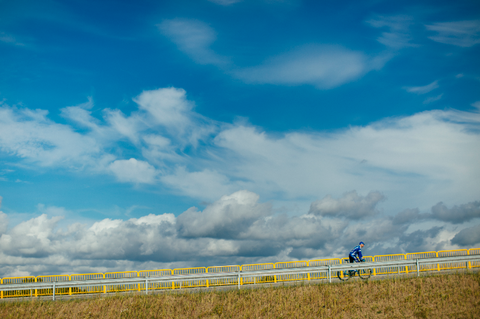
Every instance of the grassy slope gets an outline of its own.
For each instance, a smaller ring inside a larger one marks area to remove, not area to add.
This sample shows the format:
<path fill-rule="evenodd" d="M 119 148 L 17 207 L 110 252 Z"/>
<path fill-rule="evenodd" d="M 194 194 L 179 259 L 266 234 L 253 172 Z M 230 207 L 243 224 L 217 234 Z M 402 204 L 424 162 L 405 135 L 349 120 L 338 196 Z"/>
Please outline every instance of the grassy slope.
<path fill-rule="evenodd" d="M 187 294 L 131 295 L 115 296 L 103 298 L 59 301 L 44 301 L 8 302 L 0 303 L 0 318 L 333 318 L 480 318 L 480 273 L 455 274 L 426 277 L 364 282 L 358 281 L 345 283 L 312 285 L 248 290 Z"/>

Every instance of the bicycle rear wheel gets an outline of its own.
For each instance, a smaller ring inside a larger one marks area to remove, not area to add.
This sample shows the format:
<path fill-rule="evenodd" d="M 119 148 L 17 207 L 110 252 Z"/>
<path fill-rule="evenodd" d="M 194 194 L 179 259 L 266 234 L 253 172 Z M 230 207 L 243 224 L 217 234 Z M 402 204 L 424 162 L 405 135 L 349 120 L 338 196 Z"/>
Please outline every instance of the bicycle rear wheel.
<path fill-rule="evenodd" d="M 358 273 L 360 277 L 360 278 L 365 279 L 371 278 L 370 277 L 372 273 L 372 270 L 370 269 L 362 269 L 358 271 Z"/>
<path fill-rule="evenodd" d="M 342 281 L 346 281 L 350 279 L 350 275 L 348 271 L 342 272 L 344 271 L 338 271 L 337 274 L 338 279 Z"/>

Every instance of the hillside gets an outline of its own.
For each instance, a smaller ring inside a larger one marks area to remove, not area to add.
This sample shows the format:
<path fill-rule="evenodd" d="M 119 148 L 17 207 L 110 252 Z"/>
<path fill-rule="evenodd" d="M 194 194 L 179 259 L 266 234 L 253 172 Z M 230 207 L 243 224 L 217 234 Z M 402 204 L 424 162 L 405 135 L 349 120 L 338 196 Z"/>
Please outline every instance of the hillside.
<path fill-rule="evenodd" d="M 219 292 L 143 295 L 120 295 L 102 298 L 56 301 L 29 301 L 0 303 L 0 318 L 7 318 L 333 318 L 478 318 L 480 314 L 480 272 L 437 275 L 415 278 L 401 278 L 378 281 L 356 281 L 345 283 L 306 285 L 225 291 Z"/>

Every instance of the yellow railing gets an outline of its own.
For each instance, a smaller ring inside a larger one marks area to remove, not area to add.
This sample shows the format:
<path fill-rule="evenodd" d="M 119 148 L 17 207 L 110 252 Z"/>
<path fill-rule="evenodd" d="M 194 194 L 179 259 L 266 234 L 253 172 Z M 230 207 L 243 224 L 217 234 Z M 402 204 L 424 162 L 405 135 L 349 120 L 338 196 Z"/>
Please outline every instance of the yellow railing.
<path fill-rule="evenodd" d="M 336 265 L 349 262 L 348 258 L 333 258 L 316 260 L 253 264 L 187 268 L 133 271 L 98 273 L 63 275 L 9 277 L 0 279 L 0 284 L 12 284 L 34 282 L 80 281 L 92 279 L 127 278 L 143 278 L 163 276 L 231 272 L 294 268 L 303 267 L 311 267 L 329 265 Z M 437 257 L 480 255 L 480 248 L 423 252 L 400 254 L 369 256 L 364 257 L 367 262 L 406 260 Z M 59 288 L 55 289 L 55 295 L 68 295 L 98 293 L 140 291 L 145 291 L 147 285 L 143 284 L 127 284 L 102 286 Z M 148 290 L 222 286 L 239 284 L 237 278 L 200 280 L 186 280 L 180 279 L 170 283 L 149 283 Z M 304 274 L 279 275 L 251 277 L 242 276 L 240 285 L 283 282 L 290 281 L 328 279 L 327 271 L 319 272 Z M 420 265 L 420 271 L 433 271 L 480 268 L 480 261 L 471 262 L 456 262 L 440 264 Z M 45 296 L 54 294 L 52 289 L 27 289 L 11 291 L 0 291 L 0 298 Z M 374 275 L 409 273 L 416 271 L 414 266 L 404 267 L 388 267 L 374 268 Z"/>

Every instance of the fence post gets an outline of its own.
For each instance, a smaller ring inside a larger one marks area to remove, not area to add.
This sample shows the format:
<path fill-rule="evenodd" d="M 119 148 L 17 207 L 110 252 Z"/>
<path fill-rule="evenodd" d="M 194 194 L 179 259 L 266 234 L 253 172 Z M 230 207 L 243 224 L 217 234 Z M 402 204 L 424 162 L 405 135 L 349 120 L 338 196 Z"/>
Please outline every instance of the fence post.
<path fill-rule="evenodd" d="M 440 271 L 440 268 L 438 263 L 437 266 L 437 271 Z M 438 258 L 438 252 L 436 252 L 436 258 Z"/>
<path fill-rule="evenodd" d="M 241 278 L 240 271 L 239 269 L 238 276 L 238 288 L 240 291 L 240 282 Z"/>
<path fill-rule="evenodd" d="M 145 281 L 145 285 L 146 295 L 148 295 L 148 276 Z"/>
<path fill-rule="evenodd" d="M 471 269 L 471 262 L 469 261 L 468 260 L 467 269 Z M 470 255 L 470 252 L 469 254 L 470 250 L 467 250 L 467 255 Z"/>
<path fill-rule="evenodd" d="M 274 283 L 277 283 L 277 277 L 278 276 L 274 275 Z M 273 264 L 273 268 L 275 269 L 276 268 L 275 264 Z"/>
<path fill-rule="evenodd" d="M 137 286 L 138 293 L 139 292 L 141 291 L 141 283 L 138 283 Z M 137 273 L 137 278 L 140 277 L 139 274 L 138 270 Z"/>
<path fill-rule="evenodd" d="M 69 287 L 69 295 L 72 295 L 72 289 L 73 288 Z M 69 281 L 71 281 L 71 275 L 69 275 Z"/>
<path fill-rule="evenodd" d="M 0 299 L 3 299 L 3 291 L 4 290 L 0 291 Z M 3 284 L 3 279 L 0 279 L 0 283 Z"/>
<path fill-rule="evenodd" d="M 416 259 L 416 263 L 417 273 L 417 277 L 419 277 L 419 264 L 418 259 Z"/>
<path fill-rule="evenodd" d="M 408 273 L 408 266 L 409 268 L 408 264 L 406 267 L 405 265 L 405 271 L 407 275 Z M 408 260 L 407 255 L 408 254 L 403 255 L 405 256 L 405 260 Z"/>
<path fill-rule="evenodd" d="M 209 288 L 209 281 L 207 278 L 206 283 L 206 287 Z M 208 268 L 206 268 L 206 273 L 208 273 Z"/>
<path fill-rule="evenodd" d="M 308 273 L 308 278 L 309 282 L 311 278 L 310 276 L 310 273 Z M 309 267 L 309 261 L 307 261 L 307 267 Z"/>
<path fill-rule="evenodd" d="M 36 288 L 35 291 L 35 297 L 38 297 L 38 293 Z M 37 282 L 37 277 L 35 277 L 35 282 Z"/>
<path fill-rule="evenodd" d="M 331 284 L 332 280 L 331 271 L 331 266 L 329 263 L 328 268 L 328 273 L 329 281 Z"/>
<path fill-rule="evenodd" d="M 376 276 L 376 268 L 373 268 L 373 276 Z M 372 262 L 375 262 L 375 256 L 372 257 Z"/>
<path fill-rule="evenodd" d="M 55 301 L 55 280 L 53 283 L 53 301 Z"/>
<path fill-rule="evenodd" d="M 175 289 L 175 283 L 176 282 L 172 281 L 172 290 Z M 171 270 L 172 277 L 174 274 L 174 270 Z"/>

